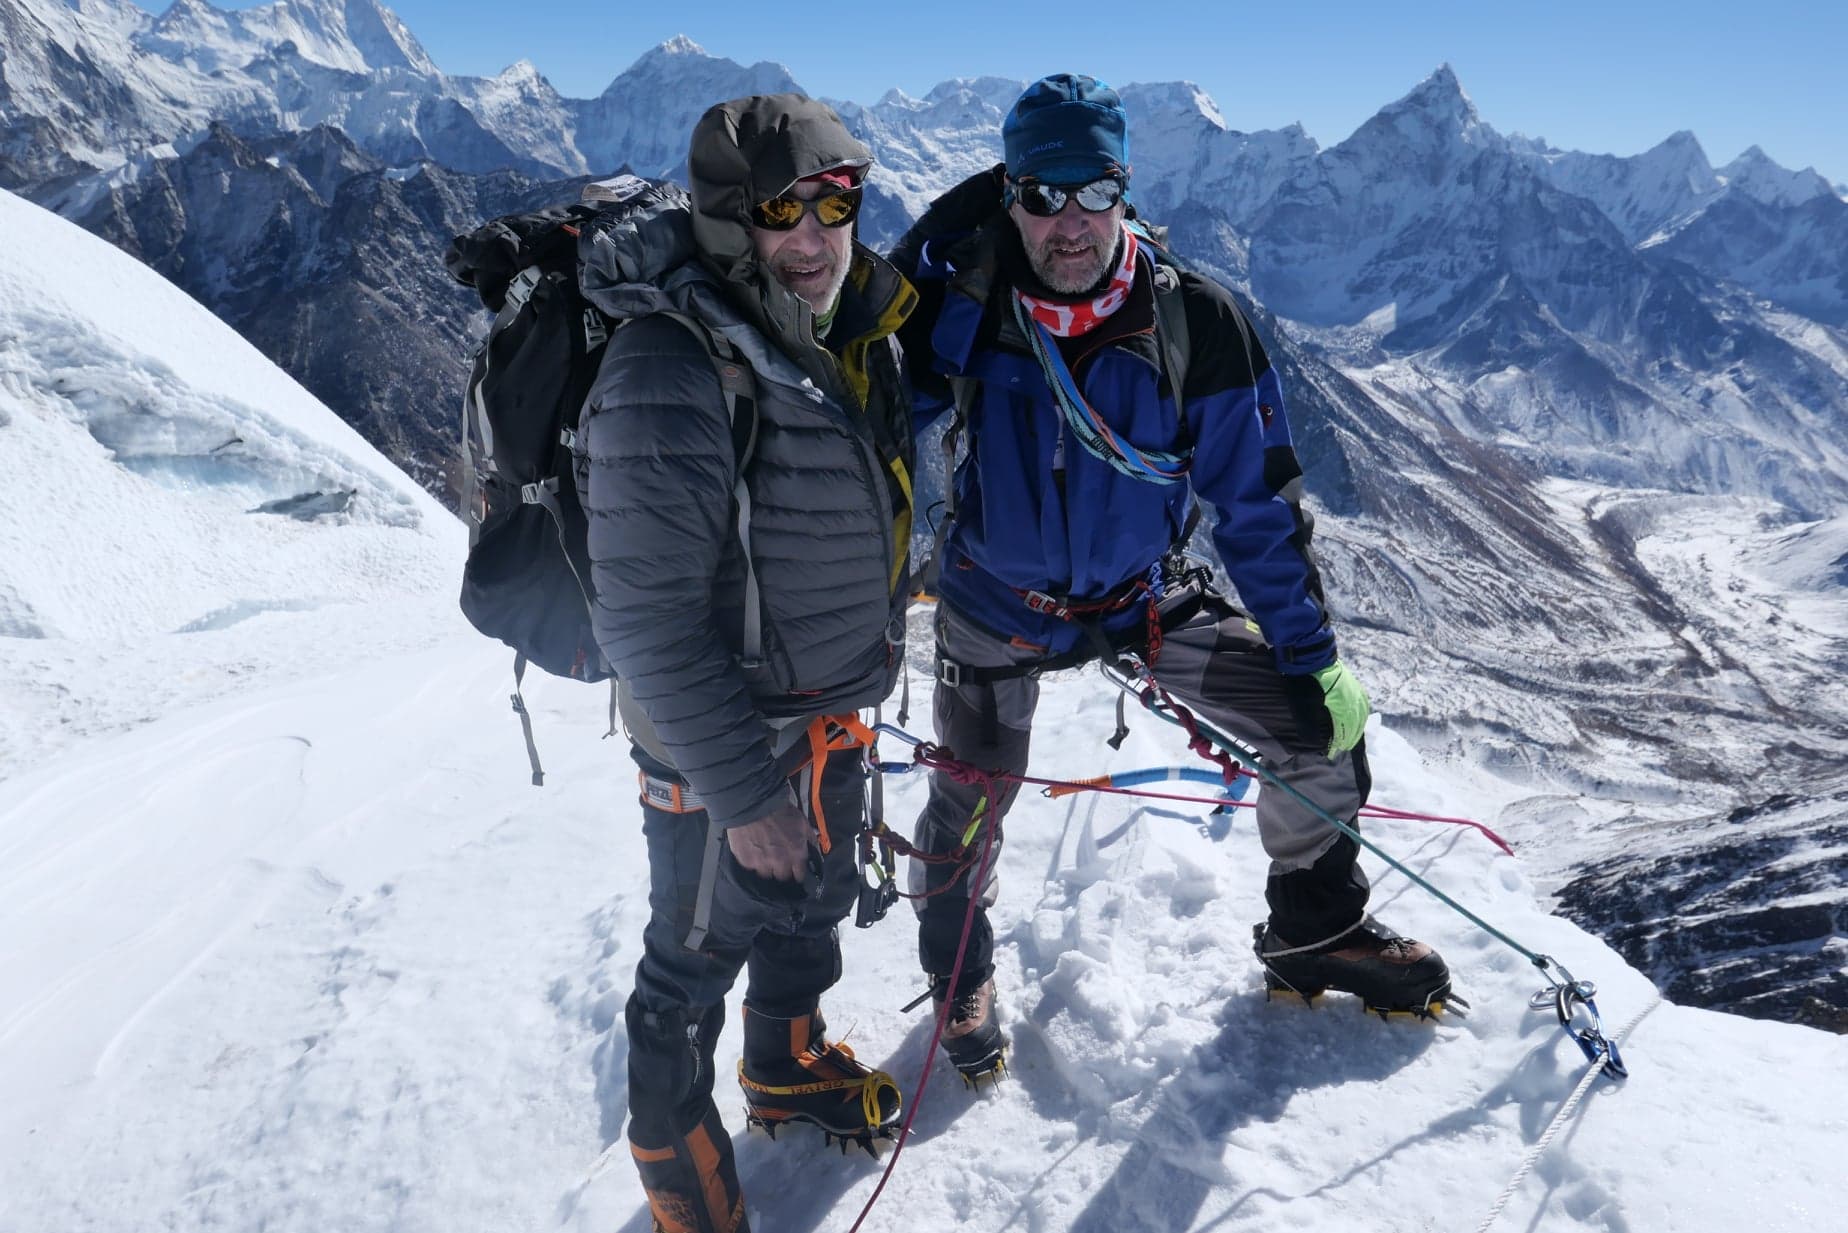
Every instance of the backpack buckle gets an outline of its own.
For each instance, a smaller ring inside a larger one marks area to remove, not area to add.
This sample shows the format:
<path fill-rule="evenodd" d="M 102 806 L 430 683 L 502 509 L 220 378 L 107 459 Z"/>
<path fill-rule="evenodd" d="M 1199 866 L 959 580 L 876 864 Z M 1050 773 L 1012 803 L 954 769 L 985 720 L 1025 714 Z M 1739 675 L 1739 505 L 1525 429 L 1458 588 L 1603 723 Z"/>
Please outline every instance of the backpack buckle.
<path fill-rule="evenodd" d="M 686 814 L 704 811 L 705 806 L 696 793 L 689 788 L 672 780 L 657 778 L 644 771 L 638 775 L 642 792 L 643 803 L 660 811 L 673 814 Z"/>
<path fill-rule="evenodd" d="M 1060 619 L 1069 620 L 1071 616 L 1070 610 L 1064 602 L 1056 597 L 1040 591 L 1028 591 L 1023 598 L 1026 606 L 1032 611 Z"/>
<path fill-rule="evenodd" d="M 543 277 L 543 273 L 537 265 L 531 265 L 524 268 L 511 280 L 505 293 L 501 313 L 509 321 L 522 310 Z"/>
<path fill-rule="evenodd" d="M 543 504 L 544 498 L 544 485 L 540 483 L 529 483 L 522 485 L 520 491 L 522 503 L 527 504 Z"/>

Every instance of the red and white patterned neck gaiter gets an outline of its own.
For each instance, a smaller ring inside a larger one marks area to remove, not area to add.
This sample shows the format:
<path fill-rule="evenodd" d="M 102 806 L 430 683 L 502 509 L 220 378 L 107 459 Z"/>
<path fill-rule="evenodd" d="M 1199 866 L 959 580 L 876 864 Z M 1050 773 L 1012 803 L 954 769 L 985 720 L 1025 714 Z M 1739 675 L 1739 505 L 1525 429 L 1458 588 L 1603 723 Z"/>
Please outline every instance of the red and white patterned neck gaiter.
<path fill-rule="evenodd" d="M 1126 302 L 1134 281 L 1137 238 L 1126 225 L 1122 228 L 1123 242 L 1121 259 L 1108 285 L 1096 297 L 1076 303 L 1060 302 L 1031 296 L 1017 290 L 1016 295 L 1031 317 L 1055 336 L 1064 337 L 1080 336 L 1093 330 Z"/>

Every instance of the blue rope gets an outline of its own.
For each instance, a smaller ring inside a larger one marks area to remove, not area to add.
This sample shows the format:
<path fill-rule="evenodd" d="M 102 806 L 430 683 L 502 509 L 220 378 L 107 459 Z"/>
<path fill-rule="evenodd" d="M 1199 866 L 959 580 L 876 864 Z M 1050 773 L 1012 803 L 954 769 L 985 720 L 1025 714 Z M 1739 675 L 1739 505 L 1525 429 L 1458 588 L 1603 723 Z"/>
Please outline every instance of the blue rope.
<path fill-rule="evenodd" d="M 1241 776 L 1227 785 L 1220 773 L 1203 768 L 1187 767 L 1154 767 L 1150 768 L 1114 772 L 1109 775 L 1110 786 L 1129 787 L 1161 782 L 1180 781 L 1194 782 L 1211 785 L 1221 791 L 1228 801 L 1242 801 L 1249 793 L 1250 779 Z"/>

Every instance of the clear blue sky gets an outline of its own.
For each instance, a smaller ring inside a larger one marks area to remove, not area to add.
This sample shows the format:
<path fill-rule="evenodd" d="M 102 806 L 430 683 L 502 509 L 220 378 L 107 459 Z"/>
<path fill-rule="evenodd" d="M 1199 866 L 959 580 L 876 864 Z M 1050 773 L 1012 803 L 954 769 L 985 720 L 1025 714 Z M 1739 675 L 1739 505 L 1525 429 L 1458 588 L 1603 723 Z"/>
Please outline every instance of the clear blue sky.
<path fill-rule="evenodd" d="M 1589 152 L 1638 153 L 1680 128 L 1693 131 L 1716 166 L 1756 143 L 1786 167 L 1814 166 L 1836 184 L 1848 180 L 1848 4 L 1838 0 L 1701 0 L 1539 4 L 1330 2 L 1290 0 L 1102 4 L 1087 0 L 1041 5 L 941 0 L 832 4 L 825 0 L 748 0 L 744 3 L 587 3 L 561 0 L 398 0 L 393 7 L 447 73 L 491 75 L 519 58 L 531 59 L 563 94 L 593 96 L 648 48 L 683 33 L 719 57 L 781 62 L 809 93 L 870 103 L 894 85 L 916 96 L 947 77 L 989 75 L 1027 79 L 1062 70 L 1088 72 L 1113 83 L 1191 79 L 1210 93 L 1235 129 L 1275 128 L 1300 120 L 1322 146 L 1332 145 L 1447 60 L 1490 125 Z M 213 0 L 222 8 L 257 7 L 246 0 Z M 158 12 L 168 0 L 138 0 Z"/>

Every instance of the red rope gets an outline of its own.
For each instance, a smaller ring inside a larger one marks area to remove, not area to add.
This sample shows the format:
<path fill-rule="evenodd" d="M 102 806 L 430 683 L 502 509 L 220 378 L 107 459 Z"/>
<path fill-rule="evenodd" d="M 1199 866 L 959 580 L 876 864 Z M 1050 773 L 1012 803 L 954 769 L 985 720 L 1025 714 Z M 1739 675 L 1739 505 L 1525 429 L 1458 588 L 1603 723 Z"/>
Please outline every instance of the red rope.
<path fill-rule="evenodd" d="M 961 783 L 1006 782 L 1068 792 L 1088 791 L 1129 797 L 1232 808 L 1255 809 L 1255 803 L 1176 793 L 1152 791 L 1081 781 L 1053 779 L 998 771 L 986 772 L 960 760 L 943 747 L 920 742 L 915 760 L 918 764 L 942 772 Z M 1476 830 L 1507 855 L 1515 855 L 1512 845 L 1489 826 L 1468 818 L 1424 813 L 1369 803 L 1360 807 L 1359 815 L 1377 820 L 1416 821 L 1463 826 Z M 931 863 L 950 863 L 964 858 L 956 853 L 937 855 L 923 853 L 887 830 L 888 840 L 898 853 Z M 1230 763 L 1229 779 L 1238 776 L 1256 777 L 1208 742 L 1207 757 L 1226 771 Z M 1205 742 L 1205 737 L 1191 735 L 1190 748 L 1199 753 L 1196 742 Z M 1191 721 L 1193 717 L 1170 699 L 1179 714 Z"/>
<path fill-rule="evenodd" d="M 1082 782 L 1002 774 L 996 778 L 1044 788 L 1056 788 L 1071 792 L 1084 791 L 1177 802 L 1210 805 L 1222 808 L 1256 809 L 1256 803 L 1174 793 L 1158 792 Z M 1512 856 L 1515 852 L 1509 843 L 1486 825 L 1470 819 L 1419 813 L 1370 804 L 1360 807 L 1359 816 L 1380 820 L 1421 821 L 1465 826 L 1477 830 L 1504 852 Z"/>
<path fill-rule="evenodd" d="M 1189 737 L 1191 751 L 1220 766 L 1229 785 L 1237 773 L 1246 773 L 1225 753 L 1212 744 L 1201 732 L 1195 718 L 1189 709 L 1175 699 L 1145 667 L 1140 674 L 1150 696 L 1138 694 L 1138 700 L 1153 711 L 1157 701 L 1170 712 Z M 1481 832 L 1506 854 L 1513 855 L 1513 849 L 1504 839 L 1484 825 L 1472 820 L 1416 813 L 1377 806 L 1361 806 L 1360 816 L 1398 820 L 1417 820 L 1468 826 Z M 1204 802 L 1224 805 L 1225 802 Z M 1165 799 L 1184 799 L 1176 796 Z"/>
<path fill-rule="evenodd" d="M 960 979 L 982 887 L 990 869 L 999 823 L 994 787 L 997 776 L 953 759 L 937 747 L 921 743 L 913 756 L 919 765 L 930 765 L 956 777 L 958 782 L 983 784 L 986 807 L 989 812 L 987 831 L 982 847 L 978 874 L 969 896 L 964 922 L 943 1002 L 939 1008 L 927 1054 L 891 1156 L 879 1182 L 848 1232 L 858 1233 L 882 1193 L 894 1170 L 907 1140 L 938 1053 L 938 1048 L 956 1001 L 956 983 Z M 926 749 L 939 756 L 941 767 L 926 761 Z"/>

